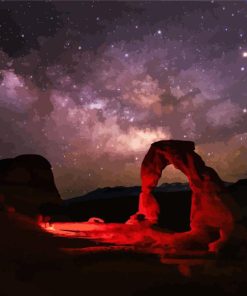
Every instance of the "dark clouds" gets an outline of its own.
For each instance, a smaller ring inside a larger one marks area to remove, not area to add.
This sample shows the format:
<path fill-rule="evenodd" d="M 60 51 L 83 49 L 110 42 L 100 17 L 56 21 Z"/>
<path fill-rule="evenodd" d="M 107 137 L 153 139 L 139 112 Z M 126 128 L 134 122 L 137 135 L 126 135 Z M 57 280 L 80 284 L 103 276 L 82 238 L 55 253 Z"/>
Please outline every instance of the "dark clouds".
<path fill-rule="evenodd" d="M 63 196 L 71 196 L 101 186 L 139 184 L 139 167 L 143 156 L 152 141 L 171 138 L 195 140 L 198 150 L 205 158 L 209 165 L 213 165 L 226 180 L 235 180 L 246 176 L 247 127 L 247 58 L 244 53 L 247 49 L 247 5 L 240 2 L 164 2 L 78 3 L 53 2 L 45 5 L 41 13 L 42 3 L 12 5 L 8 3 L 1 4 L 9 16 L 1 18 L 1 31 L 10 33 L 1 36 L 0 67 L 0 107 L 1 157 L 9 157 L 22 153 L 39 153 L 45 156 L 52 162 L 57 184 Z M 169 174 L 165 173 L 166 180 L 173 181 L 182 178 L 170 167 Z M 21 17 L 21 12 L 25 11 L 26 18 Z"/>

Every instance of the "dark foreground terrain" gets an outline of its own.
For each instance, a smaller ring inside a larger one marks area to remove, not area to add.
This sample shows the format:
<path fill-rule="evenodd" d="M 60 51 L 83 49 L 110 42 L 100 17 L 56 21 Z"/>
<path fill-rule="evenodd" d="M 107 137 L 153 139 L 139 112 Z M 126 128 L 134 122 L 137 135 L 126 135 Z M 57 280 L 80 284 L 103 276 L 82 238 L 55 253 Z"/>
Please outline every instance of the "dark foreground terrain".
<path fill-rule="evenodd" d="M 241 244 L 236 250 L 236 246 L 227 256 L 222 255 L 203 257 L 192 257 L 164 259 L 162 263 L 156 255 L 139 254 L 129 250 L 103 248 L 106 244 L 98 243 L 84 239 L 73 238 L 55 237 L 41 230 L 33 220 L 26 215 L 1 211 L 0 216 L 0 228 L 1 234 L 0 261 L 1 295 L 76 295 L 80 293 L 86 295 L 162 295 L 168 293 L 189 293 L 189 295 L 208 295 L 212 293 L 220 295 L 245 295 L 247 286 L 247 247 Z M 99 216 L 109 222 L 123 222 L 137 209 L 137 196 L 127 196 L 119 198 L 111 196 L 111 198 L 86 200 L 81 199 L 64 203 L 62 210 L 57 216 L 65 219 L 86 221 L 90 216 Z M 176 231 L 185 231 L 189 226 L 190 192 L 170 192 L 168 193 L 158 193 L 157 197 L 162 207 L 161 224 Z M 233 194 L 237 193 L 237 199 L 244 210 L 245 205 L 246 185 L 243 181 L 238 184 L 234 184 L 230 189 Z M 85 249 L 85 252 L 69 253 L 61 250 L 67 249 Z M 47 211 L 58 211 L 57 208 L 47 207 Z"/>
<path fill-rule="evenodd" d="M 189 293 L 189 295 L 207 295 L 212 292 L 216 295 L 245 295 L 247 286 L 246 279 L 247 266 L 246 254 L 242 253 L 239 258 L 210 257 L 198 258 L 167 259 L 162 262 L 155 255 L 140 254 L 129 251 L 116 250 L 108 251 L 90 251 L 80 254 L 70 254 L 61 251 L 61 248 L 79 248 L 98 247 L 102 245 L 83 239 L 72 239 L 55 237 L 42 231 L 26 217 L 20 215 L 0 213 L 1 248 L 0 259 L 1 295 L 76 295 L 80 294 L 89 295 L 161 295 L 168 293 Z M 237 252 L 241 252 L 240 248 Z"/>
<path fill-rule="evenodd" d="M 61 200 L 55 186 L 49 163 L 40 158 L 36 158 L 35 171 L 32 164 L 34 161 L 33 156 L 25 156 L 25 160 L 18 158 L 0 163 L 0 230 L 1 234 L 0 249 L 0 296 L 19 295 L 157 295 L 183 294 L 194 295 L 246 295 L 247 283 L 247 250 L 246 243 L 240 241 L 235 243 L 225 251 L 215 256 L 191 254 L 161 258 L 153 254 L 144 254 L 133 251 L 130 246 L 125 248 L 114 247 L 113 245 L 76 237 L 71 238 L 55 236 L 38 226 L 35 218 L 39 213 L 53 221 L 86 221 L 91 217 L 98 217 L 108 222 L 124 222 L 137 211 L 139 187 L 125 188 L 121 187 L 100 189 L 85 196 L 65 201 Z M 176 184 L 178 191 L 164 186 L 156 190 L 155 195 L 161 207 L 159 227 L 172 231 L 181 232 L 189 230 L 190 200 L 190 192 L 187 186 Z M 239 222 L 243 227 L 247 227 L 247 201 L 247 180 L 241 180 L 234 184 L 227 184 L 232 196 L 241 208 L 242 218 Z"/>

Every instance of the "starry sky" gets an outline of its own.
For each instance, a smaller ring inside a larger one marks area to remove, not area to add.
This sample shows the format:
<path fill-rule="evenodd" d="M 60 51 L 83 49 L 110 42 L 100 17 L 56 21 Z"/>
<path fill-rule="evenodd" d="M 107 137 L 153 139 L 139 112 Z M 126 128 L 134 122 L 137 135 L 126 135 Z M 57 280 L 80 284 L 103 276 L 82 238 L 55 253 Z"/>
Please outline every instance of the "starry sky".
<path fill-rule="evenodd" d="M 225 1 L 192 2 L 187 1 L 157 2 L 151 1 L 111 2 L 97 1 L 81 2 L 0 2 L 0 158 L 6 158 L 25 153 L 41 154 L 51 162 L 57 186 L 63 198 L 80 195 L 99 187 L 140 185 L 139 173 L 141 162 L 151 143 L 158 140 L 167 139 L 193 140 L 196 144 L 196 150 L 209 166 L 213 166 L 225 181 L 234 181 L 247 176 L 247 1 Z M 160 183 L 186 181 L 185 176 L 170 166 L 164 172 Z"/>

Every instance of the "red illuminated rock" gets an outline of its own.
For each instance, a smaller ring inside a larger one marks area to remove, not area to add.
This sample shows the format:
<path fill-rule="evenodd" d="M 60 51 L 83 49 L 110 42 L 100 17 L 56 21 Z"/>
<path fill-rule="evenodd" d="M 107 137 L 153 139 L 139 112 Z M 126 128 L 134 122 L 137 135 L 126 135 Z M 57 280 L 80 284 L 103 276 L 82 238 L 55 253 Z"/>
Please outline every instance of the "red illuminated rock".
<path fill-rule="evenodd" d="M 159 206 L 152 193 L 152 191 L 157 185 L 163 170 L 168 165 L 172 164 L 176 168 L 183 172 L 187 176 L 192 193 L 192 200 L 190 222 L 191 232 L 196 233 L 200 236 L 208 232 L 210 228 L 218 229 L 220 238 L 209 244 L 209 251 L 218 251 L 220 248 L 230 237 L 234 228 L 237 215 L 237 208 L 226 189 L 223 182 L 218 175 L 215 170 L 207 166 L 199 155 L 194 151 L 195 147 L 193 142 L 188 141 L 164 140 L 152 144 L 142 163 L 141 169 L 142 191 L 139 200 L 139 209 L 138 213 L 132 216 L 128 223 L 130 223 L 144 216 L 146 220 L 152 223 L 157 223 L 159 212 Z"/>

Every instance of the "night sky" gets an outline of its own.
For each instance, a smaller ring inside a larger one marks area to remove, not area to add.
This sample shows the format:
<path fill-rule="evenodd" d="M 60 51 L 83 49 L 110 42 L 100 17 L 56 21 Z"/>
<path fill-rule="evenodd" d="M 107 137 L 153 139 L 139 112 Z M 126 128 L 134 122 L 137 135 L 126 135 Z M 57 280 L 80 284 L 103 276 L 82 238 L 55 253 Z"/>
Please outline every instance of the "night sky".
<path fill-rule="evenodd" d="M 28 153 L 41 154 L 51 162 L 57 186 L 63 198 L 79 195 L 99 187 L 140 185 L 139 175 L 140 165 L 144 155 L 152 142 L 163 139 L 193 140 L 196 144 L 196 150 L 209 166 L 213 166 L 224 180 L 233 181 L 247 177 L 247 2 L 220 1 L 196 2 L 179 1 L 167 2 L 100 2 L 0 2 L 0 159 Z M 187 180 L 172 166 L 164 171 L 161 183 Z"/>

